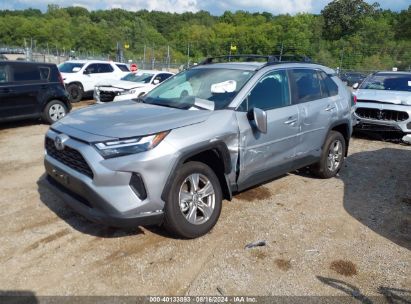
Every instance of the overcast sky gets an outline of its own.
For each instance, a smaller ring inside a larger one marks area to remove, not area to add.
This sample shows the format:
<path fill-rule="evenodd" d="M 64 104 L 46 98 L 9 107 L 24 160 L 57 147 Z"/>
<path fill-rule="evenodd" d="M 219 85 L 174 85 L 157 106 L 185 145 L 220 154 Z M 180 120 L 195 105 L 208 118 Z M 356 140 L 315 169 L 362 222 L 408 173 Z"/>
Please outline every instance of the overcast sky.
<path fill-rule="evenodd" d="M 259 12 L 266 11 L 275 14 L 282 14 L 286 13 L 293 14 L 303 12 L 319 13 L 322 9 L 331 0 L 259 0 L 255 2 L 251 0 L 174 0 L 63 0 L 50 2 L 50 0 L 0 0 L 0 9 L 14 9 L 37 8 L 45 11 L 48 3 L 53 3 L 63 7 L 68 6 L 81 6 L 90 10 L 118 8 L 134 11 L 143 9 L 173 12 L 178 12 L 206 10 L 215 15 L 219 15 L 226 10 L 234 11 L 239 10 L 244 10 L 252 12 Z M 378 1 L 383 9 L 390 9 L 396 11 L 408 8 L 411 4 L 411 0 L 381 0 Z M 375 0 L 367 0 L 365 1 L 372 4 Z"/>

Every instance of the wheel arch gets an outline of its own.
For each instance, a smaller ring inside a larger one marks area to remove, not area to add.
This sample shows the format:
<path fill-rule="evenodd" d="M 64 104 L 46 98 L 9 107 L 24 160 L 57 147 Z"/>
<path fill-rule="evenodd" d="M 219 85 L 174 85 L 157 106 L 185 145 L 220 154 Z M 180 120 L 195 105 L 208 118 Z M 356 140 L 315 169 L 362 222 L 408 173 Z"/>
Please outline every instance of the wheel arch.
<path fill-rule="evenodd" d="M 329 133 L 332 131 L 336 131 L 342 134 L 345 140 L 346 147 L 345 152 L 345 156 L 349 155 L 348 154 L 348 150 L 351 134 L 350 122 L 343 120 L 345 121 L 340 121 L 333 124 L 330 128 L 326 138 L 327 138 Z"/>
<path fill-rule="evenodd" d="M 219 180 L 224 199 L 231 200 L 232 198 L 232 194 L 227 177 L 227 176 L 232 170 L 230 154 L 226 144 L 222 141 L 218 141 L 183 152 L 175 163 L 165 185 L 161 196 L 163 200 L 165 200 L 173 182 L 174 174 L 179 167 L 190 161 L 197 161 L 205 164 L 211 168 Z"/>

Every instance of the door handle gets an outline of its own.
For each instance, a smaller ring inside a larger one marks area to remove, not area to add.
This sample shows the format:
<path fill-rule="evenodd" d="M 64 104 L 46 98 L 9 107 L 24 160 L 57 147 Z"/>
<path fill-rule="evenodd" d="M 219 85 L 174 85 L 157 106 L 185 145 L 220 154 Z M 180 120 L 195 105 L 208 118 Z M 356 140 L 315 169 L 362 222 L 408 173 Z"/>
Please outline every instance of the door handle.
<path fill-rule="evenodd" d="M 286 122 L 285 120 L 284 124 L 291 125 L 295 124 L 297 122 L 297 118 L 293 118 L 291 116 Z"/>
<path fill-rule="evenodd" d="M 330 111 L 331 111 L 336 108 L 334 105 L 328 105 L 325 109 L 325 111 L 329 112 Z"/>

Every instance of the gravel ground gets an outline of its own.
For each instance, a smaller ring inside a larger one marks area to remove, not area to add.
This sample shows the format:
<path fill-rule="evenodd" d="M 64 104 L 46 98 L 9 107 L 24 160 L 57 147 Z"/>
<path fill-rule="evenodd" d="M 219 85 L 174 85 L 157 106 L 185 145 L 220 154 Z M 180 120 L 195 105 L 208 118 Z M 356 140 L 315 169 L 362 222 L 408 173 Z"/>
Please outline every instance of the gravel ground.
<path fill-rule="evenodd" d="M 177 240 L 158 228 L 138 228 L 128 231 L 104 227 L 87 221 L 64 206 L 61 200 L 37 183 L 43 176 L 43 139 L 48 126 L 34 122 L 25 122 L 0 125 L 0 171 L 0 222 L 2 229 L 0 235 L 0 291 L 29 291 L 37 295 L 295 295 L 332 295 L 371 296 L 392 293 L 402 296 L 411 296 L 411 186 L 411 147 L 393 143 L 353 138 L 345 165 L 338 178 L 323 180 L 314 178 L 304 171 L 291 173 L 261 186 L 236 195 L 231 202 L 224 202 L 220 220 L 211 233 L 196 240 Z M 259 240 L 267 242 L 265 246 L 246 249 L 245 245 Z"/>

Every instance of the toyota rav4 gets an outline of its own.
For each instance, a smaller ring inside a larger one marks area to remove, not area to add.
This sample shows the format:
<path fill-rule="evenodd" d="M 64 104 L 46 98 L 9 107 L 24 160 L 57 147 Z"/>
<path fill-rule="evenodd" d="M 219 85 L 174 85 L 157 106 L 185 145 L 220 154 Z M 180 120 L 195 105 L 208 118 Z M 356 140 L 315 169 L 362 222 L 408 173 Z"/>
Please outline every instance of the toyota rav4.
<path fill-rule="evenodd" d="M 281 62 L 273 56 L 262 57 L 268 62 L 258 62 L 261 56 L 248 56 L 246 62 L 224 62 L 224 58 L 210 58 L 201 64 L 174 76 L 139 99 L 95 106 L 76 111 L 52 125 L 46 135 L 45 146 L 46 184 L 70 206 L 89 219 L 111 226 L 131 226 L 161 224 L 180 237 L 194 238 L 209 232 L 219 219 L 223 199 L 230 200 L 233 193 L 241 191 L 293 170 L 308 166 L 321 178 L 333 178 L 341 168 L 346 155 L 352 130 L 351 117 L 351 94 L 331 69 L 317 64 Z"/>

